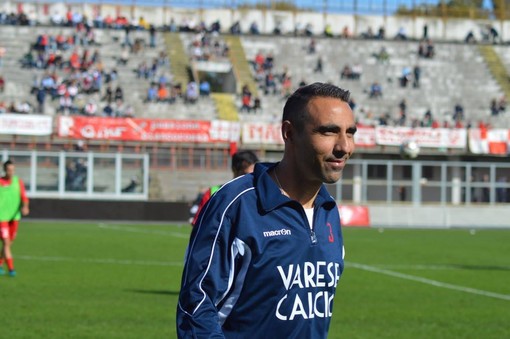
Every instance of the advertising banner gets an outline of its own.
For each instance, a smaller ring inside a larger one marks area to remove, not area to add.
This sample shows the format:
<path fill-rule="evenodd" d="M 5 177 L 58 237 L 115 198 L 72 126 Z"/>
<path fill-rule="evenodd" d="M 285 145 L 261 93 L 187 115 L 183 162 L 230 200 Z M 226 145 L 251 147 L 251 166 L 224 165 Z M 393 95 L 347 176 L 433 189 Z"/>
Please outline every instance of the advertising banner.
<path fill-rule="evenodd" d="M 380 127 L 376 127 L 376 142 L 378 145 L 399 146 L 406 140 L 413 140 L 417 142 L 420 147 L 439 148 L 455 148 L 462 149 L 467 147 L 467 133 L 465 129 L 428 128 L 421 128 L 378 126 Z"/>
<path fill-rule="evenodd" d="M 473 128 L 469 130 L 469 148 L 472 153 L 477 154 L 491 154 L 504 155 L 508 154 L 510 139 L 510 130 L 506 129 L 483 129 Z"/>
<path fill-rule="evenodd" d="M 242 127 L 242 144 L 260 144 L 264 145 L 273 144 L 284 144 L 281 134 L 281 123 L 251 122 L 249 123 L 244 123 Z M 355 142 L 357 146 L 366 147 L 372 147 L 376 146 L 375 139 L 375 128 L 371 127 L 358 127 L 355 137 Z"/>
<path fill-rule="evenodd" d="M 43 136 L 51 135 L 53 128 L 53 121 L 51 116 L 33 115 L 11 114 L 0 114 L 0 134 Z"/>
<path fill-rule="evenodd" d="M 60 117 L 58 123 L 58 136 L 67 138 L 100 140 L 102 139 L 128 141 L 169 142 L 198 142 L 202 143 L 213 142 L 235 142 L 239 140 L 240 134 L 240 127 L 238 122 L 223 121 L 217 120 L 210 121 L 186 120 L 147 119 L 125 118 L 84 117 Z"/>

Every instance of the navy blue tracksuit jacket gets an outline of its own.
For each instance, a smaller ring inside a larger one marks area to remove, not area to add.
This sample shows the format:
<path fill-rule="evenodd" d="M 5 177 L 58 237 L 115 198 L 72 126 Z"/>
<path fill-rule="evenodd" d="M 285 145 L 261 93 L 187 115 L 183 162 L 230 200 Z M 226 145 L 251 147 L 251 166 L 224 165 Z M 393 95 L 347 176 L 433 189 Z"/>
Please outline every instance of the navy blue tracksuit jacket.
<path fill-rule="evenodd" d="M 302 206 L 284 195 L 268 174 L 268 170 L 276 164 L 258 163 L 254 172 L 232 180 L 215 193 L 202 210 L 192 233 L 184 268 L 177 312 L 177 334 L 181 338 L 326 338 L 333 309 L 333 301 L 336 287 L 344 266 L 342 254 L 343 242 L 337 205 L 323 185 L 315 201 L 313 224 L 311 229 Z"/>

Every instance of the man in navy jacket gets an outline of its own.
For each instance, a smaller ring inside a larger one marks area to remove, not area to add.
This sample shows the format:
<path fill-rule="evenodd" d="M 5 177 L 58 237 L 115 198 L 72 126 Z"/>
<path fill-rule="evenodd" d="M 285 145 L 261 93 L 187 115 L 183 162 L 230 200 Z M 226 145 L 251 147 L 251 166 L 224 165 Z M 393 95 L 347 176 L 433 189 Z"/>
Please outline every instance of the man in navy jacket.
<path fill-rule="evenodd" d="M 315 83 L 301 88 L 289 97 L 284 108 L 281 131 L 285 144 L 284 158 L 276 164 L 258 163 L 253 173 L 236 178 L 222 186 L 202 209 L 192 233 L 183 274 L 177 314 L 177 333 L 180 338 L 263 338 L 268 336 L 276 338 L 326 338 L 333 310 L 333 300 L 337 284 L 343 270 L 343 242 L 337 205 L 322 183 L 333 183 L 339 180 L 343 169 L 354 150 L 355 119 L 348 104 L 349 92 L 329 84 Z"/>

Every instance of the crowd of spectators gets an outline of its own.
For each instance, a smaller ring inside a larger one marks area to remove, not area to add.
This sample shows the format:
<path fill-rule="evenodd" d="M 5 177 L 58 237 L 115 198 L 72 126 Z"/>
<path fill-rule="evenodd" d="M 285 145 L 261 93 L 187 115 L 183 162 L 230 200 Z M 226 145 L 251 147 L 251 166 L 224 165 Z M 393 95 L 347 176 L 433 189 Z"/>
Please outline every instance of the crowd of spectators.
<path fill-rule="evenodd" d="M 68 11 L 64 16 L 54 13 L 51 17 L 52 24 L 75 27 L 73 35 L 40 35 L 20 62 L 22 67 L 46 70 L 44 75 L 34 80 L 32 91 L 37 103 L 35 108 L 27 101 L 8 105 L 0 103 L 0 112 L 4 109 L 14 112 L 26 113 L 35 110 L 42 113 L 48 100 L 58 101 L 58 111 L 67 114 L 76 114 L 114 116 L 133 116 L 133 108 L 125 104 L 123 90 L 120 85 L 114 85 L 119 76 L 117 69 L 104 70 L 98 49 L 93 48 L 96 44 L 94 30 L 98 28 L 123 29 L 125 34 L 117 61 L 119 66 L 127 65 L 131 56 L 145 47 L 143 40 L 132 38 L 132 31 L 147 31 L 149 35 L 149 47 L 156 48 L 156 34 L 159 29 L 196 33 L 189 47 L 189 55 L 195 60 L 211 61 L 220 58 L 228 58 L 229 48 L 219 37 L 222 25 L 217 21 L 208 26 L 202 21 L 197 23 L 194 19 L 184 19 L 178 26 L 172 18 L 169 25 L 158 27 L 150 24 L 142 17 L 128 19 L 122 16 L 113 17 L 109 15 L 104 18 L 99 14 L 91 20 L 78 12 Z M 166 70 L 169 66 L 167 55 L 162 51 L 160 56 L 150 61 L 143 61 L 135 69 L 138 79 L 148 81 L 146 102 L 175 103 L 179 98 L 188 103 L 194 103 L 202 96 L 210 95 L 211 86 L 207 81 L 176 84 Z M 259 52 L 251 63 L 257 84 L 265 95 L 279 95 L 284 99 L 298 86 L 305 85 L 305 79 L 297 85 L 286 65 L 282 70 L 274 70 L 274 58 L 272 54 Z M 399 103 L 398 117 L 393 123 L 403 125 L 438 127 L 437 120 L 433 119 L 431 111 L 425 112 L 422 121 L 408 121 L 406 99 Z M 417 89 L 420 85 L 421 67 L 417 64 L 413 67 L 404 67 L 398 82 L 402 88 L 410 84 Z M 36 25 L 36 18 L 29 14 L 0 13 L 0 24 L 23 25 Z M 305 47 L 309 54 L 316 54 L 316 40 L 312 24 L 297 23 L 293 33 L 297 36 L 310 37 L 309 44 Z M 254 97 L 247 86 L 243 86 L 240 110 L 254 113 L 261 109 L 261 98 Z M 363 65 L 357 62 L 351 65 L 347 63 L 340 71 L 340 80 L 360 80 L 363 73 Z M 427 35 L 428 28 L 424 27 L 424 35 L 418 46 L 418 57 L 426 59 L 434 58 L 435 51 L 434 45 Z M 336 37 L 330 24 L 326 24 L 322 33 L 325 37 L 353 38 L 352 34 L 346 25 Z M 370 26 L 360 37 L 367 39 L 386 39 L 386 31 L 382 26 L 375 33 Z M 491 116 L 499 115 L 505 111 L 506 103 L 504 99 L 493 99 L 490 104 Z M 384 95 L 382 85 L 378 81 L 372 83 L 368 91 L 370 98 L 380 98 Z M 464 124 L 464 112 L 462 106 L 456 105 L 454 111 L 454 128 Z M 390 55 L 383 46 L 374 56 L 380 63 L 389 63 Z M 488 26 L 482 39 L 496 42 L 499 35 L 492 26 Z M 322 74 L 324 60 L 320 55 L 316 60 L 314 71 Z M 231 34 L 243 34 L 240 22 L 235 22 L 230 28 Z M 400 40 L 410 39 L 402 26 L 393 39 Z M 251 22 L 249 34 L 261 34 L 257 22 Z M 284 32 L 282 22 L 276 24 L 273 34 L 286 34 L 292 32 Z M 5 86 L 5 81 L 0 75 L 0 93 Z M 0 45 L 0 67 L 5 53 Z M 474 35 L 471 31 L 465 42 L 471 42 Z M 357 106 L 353 98 L 349 104 L 354 110 Z M 97 100 L 89 96 L 97 93 L 101 97 Z M 378 120 L 388 122 L 392 120 L 386 116 Z"/>
<path fill-rule="evenodd" d="M 210 33 L 206 30 L 196 33 L 193 39 L 188 47 L 188 53 L 193 60 L 203 61 L 228 60 L 229 54 L 229 48 L 226 42 L 223 41 L 218 34 Z"/>

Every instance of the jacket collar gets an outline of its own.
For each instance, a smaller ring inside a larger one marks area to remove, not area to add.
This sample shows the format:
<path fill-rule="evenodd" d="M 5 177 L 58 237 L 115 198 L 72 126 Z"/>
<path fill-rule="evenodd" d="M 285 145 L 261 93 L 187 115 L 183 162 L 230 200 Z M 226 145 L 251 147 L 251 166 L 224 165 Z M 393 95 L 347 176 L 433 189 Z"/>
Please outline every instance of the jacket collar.
<path fill-rule="evenodd" d="M 255 179 L 257 196 L 263 210 L 268 212 L 282 205 L 292 203 L 297 203 L 281 193 L 280 189 L 270 176 L 268 172 L 279 163 L 256 163 L 254 171 L 254 175 Z M 316 206 L 322 206 L 327 209 L 331 209 L 335 207 L 336 203 L 329 193 L 324 185 L 322 184 L 314 204 Z"/>

